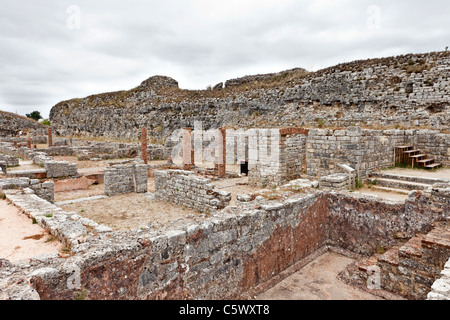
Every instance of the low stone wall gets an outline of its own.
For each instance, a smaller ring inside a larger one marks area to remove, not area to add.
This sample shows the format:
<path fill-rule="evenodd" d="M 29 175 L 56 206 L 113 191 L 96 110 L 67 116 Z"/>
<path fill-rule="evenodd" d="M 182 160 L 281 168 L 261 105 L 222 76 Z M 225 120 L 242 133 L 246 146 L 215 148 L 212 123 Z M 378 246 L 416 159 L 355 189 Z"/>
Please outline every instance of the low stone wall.
<path fill-rule="evenodd" d="M 83 218 L 74 213 L 68 213 L 51 203 L 37 196 L 32 189 L 27 188 L 23 190 L 6 190 L 5 193 L 8 200 L 9 200 L 31 218 L 35 219 L 36 223 L 42 227 L 51 234 L 58 238 L 64 244 L 70 247 L 78 245 L 85 242 L 87 237 L 95 233 L 103 233 L 112 231 L 112 229 L 89 219 Z"/>
<path fill-rule="evenodd" d="M 136 163 L 130 164 L 108 166 L 104 171 L 104 191 L 106 196 L 112 196 L 117 194 L 130 193 L 134 192 L 137 193 L 143 193 L 147 192 L 148 172 L 148 166 L 144 164 Z"/>
<path fill-rule="evenodd" d="M 248 297 L 264 288 L 289 268 L 296 268 L 329 247 L 333 247 L 368 256 L 374 254 L 379 246 L 389 247 L 396 243 L 395 234 L 402 232 L 408 237 L 430 230 L 434 221 L 448 215 L 448 211 L 436 205 L 422 206 L 424 200 L 412 193 L 407 203 L 391 201 L 381 201 L 375 197 L 359 196 L 354 194 L 317 192 L 309 194 L 296 194 L 283 201 L 255 200 L 219 211 L 198 225 L 194 221 L 178 230 L 169 229 L 152 231 L 110 232 L 107 236 L 92 236 L 88 241 L 73 245 L 74 256 L 29 268 L 15 268 L 14 276 L 28 280 L 41 299 L 71 299 L 81 292 L 89 299 L 235 299 Z M 67 284 L 73 276 L 74 267 L 79 271 L 80 287 L 70 289 Z M 12 285 L 2 289 L 8 294 L 17 282 L 11 281 Z M 171 178 L 161 174 L 166 180 Z"/>
<path fill-rule="evenodd" d="M 195 176 L 193 172 L 178 170 L 169 170 L 165 171 L 156 171 L 154 175 L 155 183 L 155 197 L 160 200 L 166 201 L 192 208 L 202 212 L 211 212 L 226 207 L 231 200 L 231 195 L 229 192 L 216 190 L 210 179 L 205 179 Z"/>

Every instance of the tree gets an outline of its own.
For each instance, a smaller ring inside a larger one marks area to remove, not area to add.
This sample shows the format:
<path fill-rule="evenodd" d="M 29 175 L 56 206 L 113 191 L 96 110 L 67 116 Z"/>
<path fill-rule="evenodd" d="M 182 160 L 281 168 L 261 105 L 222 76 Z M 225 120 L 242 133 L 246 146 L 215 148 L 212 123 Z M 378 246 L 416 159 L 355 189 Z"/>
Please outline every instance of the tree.
<path fill-rule="evenodd" d="M 30 118 L 36 121 L 38 121 L 43 118 L 42 117 L 39 111 L 34 111 L 29 114 L 26 114 L 26 117 Z"/>

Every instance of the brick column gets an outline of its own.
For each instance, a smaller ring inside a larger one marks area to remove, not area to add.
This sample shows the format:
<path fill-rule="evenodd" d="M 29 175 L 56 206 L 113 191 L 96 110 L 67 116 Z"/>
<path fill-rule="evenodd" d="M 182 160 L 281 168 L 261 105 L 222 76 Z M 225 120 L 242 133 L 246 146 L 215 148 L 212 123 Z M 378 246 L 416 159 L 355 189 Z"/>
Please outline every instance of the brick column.
<path fill-rule="evenodd" d="M 218 167 L 218 176 L 222 178 L 226 177 L 226 130 L 223 128 L 219 128 L 218 131 L 218 157 L 217 161 Z"/>
<path fill-rule="evenodd" d="M 48 129 L 48 147 L 52 147 L 53 146 L 52 135 L 52 129 L 50 126 Z"/>
<path fill-rule="evenodd" d="M 148 159 L 147 144 L 147 130 L 146 128 L 142 128 L 141 133 L 141 149 L 142 159 L 146 165 L 148 163 Z"/>
<path fill-rule="evenodd" d="M 27 140 L 27 148 L 31 149 L 31 137 L 28 137 Z"/>
<path fill-rule="evenodd" d="M 191 135 L 191 128 L 183 128 L 183 170 L 191 170 L 192 164 L 192 156 Z"/>

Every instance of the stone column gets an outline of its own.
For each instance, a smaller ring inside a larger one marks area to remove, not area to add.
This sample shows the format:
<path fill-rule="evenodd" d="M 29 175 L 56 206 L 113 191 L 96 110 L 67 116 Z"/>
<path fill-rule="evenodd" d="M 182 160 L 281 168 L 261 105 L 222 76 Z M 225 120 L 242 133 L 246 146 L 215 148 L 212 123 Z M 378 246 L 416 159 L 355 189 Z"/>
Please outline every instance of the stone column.
<path fill-rule="evenodd" d="M 52 129 L 50 126 L 48 129 L 48 147 L 52 147 L 53 146 L 52 135 Z"/>
<path fill-rule="evenodd" d="M 146 165 L 148 162 L 147 143 L 147 130 L 146 128 L 142 128 L 141 135 L 141 149 L 142 159 Z"/>
<path fill-rule="evenodd" d="M 31 149 L 31 137 L 28 137 L 27 140 L 27 148 Z"/>
<path fill-rule="evenodd" d="M 218 167 L 218 176 L 223 179 L 226 175 L 226 130 L 223 128 L 219 128 L 218 131 L 218 157 L 217 161 Z"/>
<path fill-rule="evenodd" d="M 183 170 L 191 170 L 192 164 L 192 156 L 191 135 L 191 128 L 183 128 L 183 136 L 182 134 L 183 140 Z"/>

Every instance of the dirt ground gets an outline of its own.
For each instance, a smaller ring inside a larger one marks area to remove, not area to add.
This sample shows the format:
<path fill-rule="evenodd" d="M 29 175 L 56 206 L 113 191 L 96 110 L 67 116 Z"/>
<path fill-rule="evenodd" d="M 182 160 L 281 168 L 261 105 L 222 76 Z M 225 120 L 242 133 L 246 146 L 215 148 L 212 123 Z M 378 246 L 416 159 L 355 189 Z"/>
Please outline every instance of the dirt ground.
<path fill-rule="evenodd" d="M 101 224 L 105 224 L 115 230 L 124 230 L 140 228 L 142 226 L 149 226 L 156 228 L 169 224 L 179 219 L 198 217 L 201 215 L 197 211 L 184 207 L 175 205 L 161 201 L 153 200 L 142 194 L 124 194 L 102 199 L 85 201 L 61 206 L 61 208 L 67 212 L 74 212 L 82 216 L 93 220 Z"/>
<path fill-rule="evenodd" d="M 257 296 L 255 300 L 381 300 L 381 298 L 354 288 L 344 283 L 337 279 L 337 275 L 355 260 L 332 252 L 328 252 L 308 264 L 300 270 L 265 292 Z"/>
<path fill-rule="evenodd" d="M 21 213 L 20 210 L 11 204 L 8 204 L 6 200 L 0 200 L 0 258 L 5 258 L 13 262 L 28 259 L 39 255 L 46 254 L 59 253 L 63 248 L 62 244 L 38 225 L 33 223 L 29 217 Z"/>

